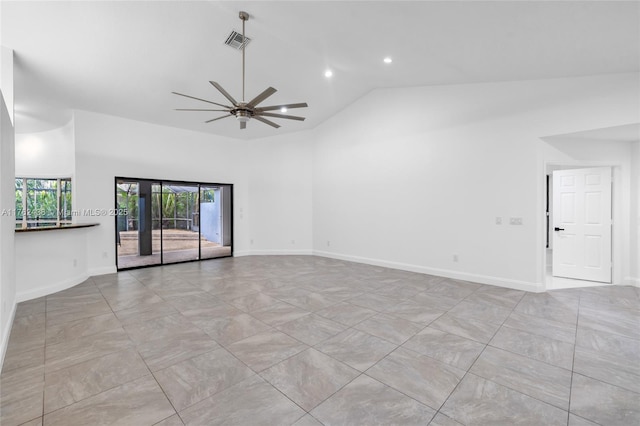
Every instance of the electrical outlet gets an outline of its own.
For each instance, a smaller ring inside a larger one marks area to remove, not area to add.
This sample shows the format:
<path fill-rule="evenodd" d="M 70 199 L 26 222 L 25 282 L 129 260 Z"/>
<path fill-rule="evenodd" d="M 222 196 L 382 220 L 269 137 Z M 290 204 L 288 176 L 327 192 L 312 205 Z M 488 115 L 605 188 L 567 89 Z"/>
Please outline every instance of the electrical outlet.
<path fill-rule="evenodd" d="M 502 223 L 502 217 L 496 217 L 495 220 L 496 225 L 501 225 Z"/>
<path fill-rule="evenodd" d="M 326 243 L 328 248 L 329 246 L 330 248 L 331 243 L 328 239 Z"/>
<path fill-rule="evenodd" d="M 510 225 L 523 225 L 523 219 L 520 217 L 511 217 L 510 220 Z"/>
<path fill-rule="evenodd" d="M 295 245 L 295 240 L 292 239 L 291 242 L 291 244 Z"/>
<path fill-rule="evenodd" d="M 457 254 L 454 254 L 453 257 L 453 262 L 458 262 L 459 260 L 459 258 Z"/>
<path fill-rule="evenodd" d="M 252 239 L 250 239 L 250 244 L 253 245 L 254 244 L 254 240 Z"/>

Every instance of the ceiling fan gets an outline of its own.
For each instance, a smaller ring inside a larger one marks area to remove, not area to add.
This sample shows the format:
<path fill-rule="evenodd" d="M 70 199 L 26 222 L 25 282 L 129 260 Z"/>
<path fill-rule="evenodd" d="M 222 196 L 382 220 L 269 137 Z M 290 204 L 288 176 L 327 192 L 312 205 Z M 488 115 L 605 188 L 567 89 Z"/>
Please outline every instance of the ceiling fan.
<path fill-rule="evenodd" d="M 303 117 L 287 115 L 269 112 L 277 110 L 284 112 L 289 109 L 308 107 L 307 103 L 296 103 L 258 107 L 258 105 L 276 92 L 275 88 L 269 87 L 250 101 L 245 103 L 245 49 L 246 45 L 245 40 L 245 22 L 250 19 L 248 12 L 240 11 L 239 16 L 242 22 L 242 101 L 238 102 L 218 83 L 214 81 L 209 81 L 223 96 L 231 102 L 232 106 L 226 105 L 184 94 L 175 92 L 171 93 L 181 96 L 212 104 L 225 109 L 176 109 L 179 111 L 200 111 L 223 112 L 227 114 L 205 121 L 207 123 L 234 116 L 240 124 L 240 129 L 246 129 L 247 122 L 252 118 L 276 128 L 281 126 L 264 117 L 281 118 L 302 121 L 306 119 Z"/>

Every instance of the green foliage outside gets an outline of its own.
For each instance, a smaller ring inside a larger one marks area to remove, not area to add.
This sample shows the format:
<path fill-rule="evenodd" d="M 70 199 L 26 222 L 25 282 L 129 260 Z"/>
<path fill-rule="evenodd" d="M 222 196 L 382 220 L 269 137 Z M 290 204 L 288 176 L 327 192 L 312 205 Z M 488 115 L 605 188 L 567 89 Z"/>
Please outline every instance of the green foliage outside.
<path fill-rule="evenodd" d="M 178 192 L 167 186 L 162 186 L 162 192 L 160 192 L 160 185 L 153 185 L 152 206 L 153 229 L 160 229 L 161 218 L 164 229 L 170 228 L 179 229 L 188 229 L 192 219 L 197 222 L 197 214 L 199 212 L 198 191 L 188 191 Z M 137 184 L 121 184 L 117 186 L 118 209 L 127 209 L 128 215 L 126 221 L 118 225 L 120 229 L 136 230 L 139 213 L 138 190 Z M 202 202 L 214 202 L 215 189 L 201 189 Z"/>
<path fill-rule="evenodd" d="M 58 217 L 58 211 L 60 211 L 60 219 L 65 220 L 71 220 L 71 181 L 68 179 L 60 179 L 60 200 L 58 200 L 58 179 L 32 179 L 28 178 L 26 181 L 26 198 L 27 204 L 26 219 L 30 221 L 34 220 L 47 221 L 56 221 Z M 15 178 L 15 196 L 16 201 L 15 208 L 17 221 L 22 221 L 25 212 L 23 211 L 24 191 L 25 178 Z"/>

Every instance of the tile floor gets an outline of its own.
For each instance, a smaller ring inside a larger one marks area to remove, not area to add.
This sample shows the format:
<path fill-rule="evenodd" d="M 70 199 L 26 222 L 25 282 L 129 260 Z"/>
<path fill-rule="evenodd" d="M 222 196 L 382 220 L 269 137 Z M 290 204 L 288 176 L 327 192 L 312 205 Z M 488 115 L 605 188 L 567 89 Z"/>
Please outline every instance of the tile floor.
<path fill-rule="evenodd" d="M 537 294 L 316 257 L 274 256 L 231 258 L 146 269 L 95 277 L 71 289 L 18 305 L 2 373 L 0 420 L 1 425 L 307 425 L 640 425 L 640 288 L 614 286 L 564 290 Z"/>

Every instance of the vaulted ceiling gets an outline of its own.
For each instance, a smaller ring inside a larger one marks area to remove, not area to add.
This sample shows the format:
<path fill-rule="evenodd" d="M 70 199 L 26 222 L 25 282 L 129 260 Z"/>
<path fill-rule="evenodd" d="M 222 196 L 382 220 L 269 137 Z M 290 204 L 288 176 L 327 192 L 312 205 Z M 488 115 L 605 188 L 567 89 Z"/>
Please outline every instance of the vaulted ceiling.
<path fill-rule="evenodd" d="M 1 44 L 15 51 L 15 98 L 16 130 L 22 133 L 46 130 L 67 123 L 74 108 L 236 138 L 254 138 L 313 128 L 375 88 L 525 80 L 640 71 L 640 2 L 592 1 L 507 1 L 503 2 L 413 1 L 222 1 L 85 1 L 32 2 L 0 1 Z M 270 85 L 279 90 L 263 104 L 307 102 L 310 107 L 289 112 L 308 117 L 304 122 L 273 119 L 283 126 L 278 130 L 252 120 L 243 131 L 233 117 L 207 124 L 203 123 L 218 114 L 206 112 L 178 112 L 174 108 L 205 108 L 209 105 L 170 94 L 175 91 L 222 103 L 226 100 L 207 81 L 217 81 L 237 98 L 241 97 L 241 52 L 223 44 L 231 30 L 242 30 L 238 14 L 242 9 L 252 15 L 245 29 L 252 40 L 247 49 L 247 99 L 252 98 Z M 331 79 L 323 76 L 327 69 L 334 71 Z M 385 56 L 394 60 L 389 64 L 382 62 Z"/>

